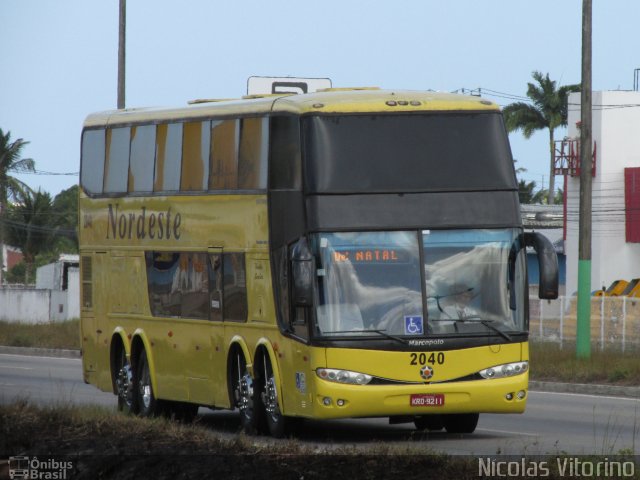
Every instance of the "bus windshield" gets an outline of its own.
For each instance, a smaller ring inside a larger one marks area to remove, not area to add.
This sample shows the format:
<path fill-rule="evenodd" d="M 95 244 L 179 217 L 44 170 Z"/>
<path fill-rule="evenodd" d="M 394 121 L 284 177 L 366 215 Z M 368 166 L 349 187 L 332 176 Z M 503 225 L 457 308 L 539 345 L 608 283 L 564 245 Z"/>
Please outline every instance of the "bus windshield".
<path fill-rule="evenodd" d="M 391 335 L 411 338 L 416 336 L 481 334 L 496 335 L 500 332 L 521 332 L 526 330 L 524 310 L 524 293 L 526 260 L 524 250 L 514 249 L 520 233 L 518 229 L 485 229 L 481 230 L 438 230 L 375 232 L 322 233 L 312 236 L 312 245 L 318 261 L 318 304 L 316 312 L 316 334 L 323 336 L 364 336 L 376 331 Z"/>

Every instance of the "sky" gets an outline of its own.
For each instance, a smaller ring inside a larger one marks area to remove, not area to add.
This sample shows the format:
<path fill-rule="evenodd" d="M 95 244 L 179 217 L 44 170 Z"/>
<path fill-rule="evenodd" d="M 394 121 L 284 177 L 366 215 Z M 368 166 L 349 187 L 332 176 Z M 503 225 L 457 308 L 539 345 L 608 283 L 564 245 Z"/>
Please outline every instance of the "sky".
<path fill-rule="evenodd" d="M 326 0 L 320 2 L 245 0 L 127 0 L 126 107 L 178 106 L 196 98 L 236 98 L 246 94 L 246 81 L 251 75 L 272 76 L 330 77 L 335 87 L 374 86 L 391 89 L 454 91 L 462 88 L 483 90 L 483 96 L 503 106 L 523 98 L 533 71 L 537 69 L 562 85 L 580 83 L 582 0 L 367 0 Z M 78 182 L 80 137 L 83 121 L 90 112 L 115 109 L 117 96 L 118 0 L 0 0 L 0 45 L 2 49 L 0 73 L 0 129 L 28 142 L 22 157 L 35 159 L 37 174 L 16 175 L 35 190 L 39 188 L 54 195 Z M 593 90 L 633 90 L 634 69 L 640 68 L 640 36 L 636 33 L 640 14 L 639 0 L 593 0 Z M 542 131 L 527 140 L 519 132 L 509 135 L 516 166 L 527 170 L 518 177 L 536 183 L 538 188 L 548 184 L 548 132 Z"/>

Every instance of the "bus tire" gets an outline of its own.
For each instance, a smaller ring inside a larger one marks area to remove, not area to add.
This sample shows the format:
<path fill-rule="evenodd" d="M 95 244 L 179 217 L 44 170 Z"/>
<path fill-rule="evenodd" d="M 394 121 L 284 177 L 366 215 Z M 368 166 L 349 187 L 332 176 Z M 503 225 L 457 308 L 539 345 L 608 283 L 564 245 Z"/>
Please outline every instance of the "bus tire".
<path fill-rule="evenodd" d="M 117 407 L 118 411 L 127 414 L 137 413 L 135 411 L 133 371 L 129 362 L 126 356 L 126 350 L 121 346 L 118 350 L 117 357 L 115 360 L 115 376 L 116 392 L 118 403 Z"/>
<path fill-rule="evenodd" d="M 134 396 L 136 411 L 142 417 L 150 417 L 158 415 L 161 410 L 160 402 L 156 399 L 151 380 L 149 364 L 146 352 L 143 348 L 139 355 L 136 367 L 136 374 L 134 377 Z"/>
<path fill-rule="evenodd" d="M 261 410 L 259 403 L 259 397 L 258 393 L 254 387 L 254 381 L 247 367 L 246 359 L 242 353 L 238 352 L 232 358 L 233 365 L 232 366 L 232 388 L 235 407 L 239 409 L 241 429 L 247 434 L 252 435 L 259 433 L 259 417 Z"/>
<path fill-rule="evenodd" d="M 443 429 L 444 425 L 443 417 L 437 414 L 435 415 L 430 415 L 418 416 L 414 418 L 414 424 L 418 430 L 439 431 Z"/>
<path fill-rule="evenodd" d="M 449 414 L 444 416 L 444 427 L 448 433 L 461 434 L 469 434 L 474 432 L 478 423 L 479 415 L 478 413 L 467 413 L 465 414 Z"/>
<path fill-rule="evenodd" d="M 264 376 L 259 380 L 262 382 L 261 391 L 261 399 L 267 426 L 270 434 L 275 438 L 282 438 L 289 432 L 293 419 L 282 415 L 280 404 L 278 397 L 276 380 L 271 362 L 266 354 L 264 360 Z"/>

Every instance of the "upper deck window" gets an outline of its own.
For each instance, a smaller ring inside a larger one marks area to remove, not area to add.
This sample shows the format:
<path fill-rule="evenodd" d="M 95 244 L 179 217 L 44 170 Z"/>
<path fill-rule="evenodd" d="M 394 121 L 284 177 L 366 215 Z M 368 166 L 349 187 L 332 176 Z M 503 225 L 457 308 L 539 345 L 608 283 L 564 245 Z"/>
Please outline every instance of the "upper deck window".
<path fill-rule="evenodd" d="M 154 191 L 178 191 L 180 187 L 181 161 L 182 151 L 182 138 L 183 126 L 180 122 L 173 124 L 162 124 L 157 126 L 156 143 L 156 173 L 154 187 Z"/>
<path fill-rule="evenodd" d="M 246 118 L 241 121 L 241 128 L 238 165 L 238 189 L 262 189 L 266 188 L 267 167 L 268 157 L 268 122 L 267 118 Z"/>
<path fill-rule="evenodd" d="M 119 193 L 127 191 L 129 159 L 130 133 L 130 127 L 109 129 L 108 128 L 106 138 L 106 159 L 105 166 L 104 193 Z"/>
<path fill-rule="evenodd" d="M 180 189 L 183 191 L 202 191 L 207 189 L 209 173 L 210 129 L 210 122 L 192 122 L 184 124 L 184 136 L 182 146 L 182 171 Z"/>
<path fill-rule="evenodd" d="M 327 193 L 392 193 L 485 190 L 513 190 L 517 188 L 512 158 L 505 129 L 499 113 L 456 113 L 431 114 L 314 116 L 303 120 L 305 147 L 305 181 L 309 192 Z"/>
<path fill-rule="evenodd" d="M 240 119 L 199 121 L 127 126 L 87 130 L 83 133 L 81 185 L 90 195 L 136 193 L 148 194 L 154 192 L 158 194 L 186 192 L 205 192 L 266 189 L 267 182 L 269 143 L 269 121 L 267 117 L 252 117 Z"/>
<path fill-rule="evenodd" d="M 156 125 L 142 126 L 132 127 L 131 132 L 131 148 L 129 172 L 129 192 L 153 192 L 154 168 L 155 151 L 156 139 Z"/>
<path fill-rule="evenodd" d="M 211 121 L 211 167 L 209 181 L 209 189 L 214 190 L 225 190 L 237 188 L 238 155 L 239 133 L 239 120 L 230 120 L 226 121 Z"/>
<path fill-rule="evenodd" d="M 98 129 L 96 130 L 88 130 L 84 131 L 82 141 L 82 150 L 81 183 L 84 189 L 93 194 L 100 194 L 103 190 L 104 164 L 105 158 L 105 129 Z"/>

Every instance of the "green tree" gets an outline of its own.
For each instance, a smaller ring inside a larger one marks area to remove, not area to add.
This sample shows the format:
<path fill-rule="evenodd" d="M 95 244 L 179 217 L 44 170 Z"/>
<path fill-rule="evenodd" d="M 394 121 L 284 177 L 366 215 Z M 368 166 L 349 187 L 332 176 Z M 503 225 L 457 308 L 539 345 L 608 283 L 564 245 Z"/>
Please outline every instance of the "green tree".
<path fill-rule="evenodd" d="M 521 204 L 530 204 L 534 203 L 533 201 L 536 184 L 534 181 L 528 182 L 521 179 L 518 183 L 518 190 L 519 200 Z"/>
<path fill-rule="evenodd" d="M 21 194 L 17 203 L 9 206 L 8 213 L 6 218 L 8 238 L 12 245 L 21 249 L 24 257 L 25 269 L 25 283 L 32 283 L 34 279 L 33 274 L 36 256 L 50 245 L 52 237 L 52 229 L 49 224 L 49 220 L 53 211 L 53 204 L 50 194 L 39 190 L 35 192 L 28 190 Z"/>
<path fill-rule="evenodd" d="M 525 138 L 530 138 L 535 131 L 549 129 L 550 175 L 549 190 L 547 198 L 549 204 L 553 204 L 555 199 L 553 194 L 555 185 L 554 176 L 554 155 L 555 129 L 567 125 L 567 99 L 570 92 L 580 91 L 580 84 L 562 86 L 558 88 L 555 81 L 550 80 L 548 73 L 544 76 L 541 72 L 533 71 L 532 76 L 536 83 L 528 83 L 527 96 L 531 99 L 531 103 L 521 102 L 516 102 L 506 106 L 503 110 L 506 128 L 509 132 L 521 130 Z"/>
<path fill-rule="evenodd" d="M 2 267 L 4 264 L 3 251 L 2 247 L 5 243 L 6 234 L 5 215 L 10 201 L 30 190 L 28 186 L 10 174 L 13 172 L 35 172 L 35 163 L 33 159 L 25 158 L 21 158 L 21 153 L 24 146 L 29 143 L 22 139 L 18 139 L 12 142 L 10 132 L 5 133 L 0 128 L 0 285 L 2 282 Z"/>
<path fill-rule="evenodd" d="M 51 226 L 56 229 L 56 238 L 53 249 L 58 253 L 78 253 L 78 202 L 79 188 L 77 184 L 67 189 L 62 191 L 53 199 L 53 206 L 56 216 L 52 217 Z"/>

